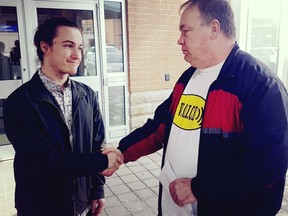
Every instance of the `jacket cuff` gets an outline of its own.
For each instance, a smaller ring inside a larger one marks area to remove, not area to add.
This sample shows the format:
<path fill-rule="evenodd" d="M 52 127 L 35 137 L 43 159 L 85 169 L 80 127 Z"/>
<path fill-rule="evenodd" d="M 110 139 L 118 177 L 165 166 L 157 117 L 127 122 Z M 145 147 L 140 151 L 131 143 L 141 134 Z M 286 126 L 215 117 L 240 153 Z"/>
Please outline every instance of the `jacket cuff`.
<path fill-rule="evenodd" d="M 198 200 L 200 196 L 200 192 L 198 184 L 197 177 L 196 177 L 192 179 L 191 184 L 191 190 L 193 194 L 196 198 Z"/>
<path fill-rule="evenodd" d="M 90 196 L 91 200 L 93 200 L 100 199 L 105 197 L 104 192 L 104 186 L 102 185 L 98 185 L 100 186 L 93 187 L 91 190 Z"/>

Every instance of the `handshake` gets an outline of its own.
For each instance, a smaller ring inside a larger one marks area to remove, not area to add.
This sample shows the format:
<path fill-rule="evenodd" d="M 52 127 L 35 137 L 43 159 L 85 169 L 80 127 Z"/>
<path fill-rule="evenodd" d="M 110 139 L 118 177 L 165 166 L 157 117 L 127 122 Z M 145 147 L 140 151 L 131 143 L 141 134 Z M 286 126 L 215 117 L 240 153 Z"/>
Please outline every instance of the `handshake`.
<path fill-rule="evenodd" d="M 107 177 L 112 176 L 116 170 L 118 170 L 120 165 L 122 165 L 124 161 L 124 159 L 123 155 L 120 150 L 117 149 L 112 147 L 107 147 L 102 150 L 102 154 L 107 155 L 108 159 L 108 168 L 101 172 L 100 174 Z"/>

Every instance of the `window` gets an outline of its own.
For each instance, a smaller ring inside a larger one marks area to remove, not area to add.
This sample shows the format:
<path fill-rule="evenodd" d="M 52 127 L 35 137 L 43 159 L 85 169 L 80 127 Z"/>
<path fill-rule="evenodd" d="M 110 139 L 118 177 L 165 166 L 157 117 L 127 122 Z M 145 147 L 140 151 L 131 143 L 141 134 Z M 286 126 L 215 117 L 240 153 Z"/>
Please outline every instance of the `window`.
<path fill-rule="evenodd" d="M 105 13 L 105 25 L 106 47 L 107 67 L 107 71 L 108 73 L 115 72 L 124 72 L 123 65 L 122 50 L 123 46 L 122 23 L 122 13 L 121 15 L 122 10 L 121 3 L 117 2 L 106 2 L 104 3 Z"/>
<path fill-rule="evenodd" d="M 288 71 L 288 44 L 287 40 L 288 36 L 288 31 L 285 22 L 287 20 L 288 16 L 284 9 L 288 7 L 288 1 L 286 0 L 265 1 L 259 0 L 233 0 L 231 1 L 235 14 L 235 18 L 237 33 L 237 40 L 240 45 L 240 47 L 253 55 L 269 66 L 271 70 L 277 74 L 287 87 L 288 85 L 288 79 L 287 75 Z"/>

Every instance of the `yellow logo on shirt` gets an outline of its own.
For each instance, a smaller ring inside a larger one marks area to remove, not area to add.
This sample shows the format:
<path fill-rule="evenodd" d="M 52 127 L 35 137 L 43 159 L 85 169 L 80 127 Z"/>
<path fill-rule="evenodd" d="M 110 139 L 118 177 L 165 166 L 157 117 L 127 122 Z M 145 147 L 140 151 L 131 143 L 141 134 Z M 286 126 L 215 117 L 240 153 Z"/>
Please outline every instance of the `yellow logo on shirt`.
<path fill-rule="evenodd" d="M 181 128 L 185 130 L 192 130 L 199 129 L 201 126 L 203 117 L 203 113 L 205 102 L 205 100 L 201 97 L 197 95 L 182 95 L 177 108 L 173 121 L 174 124 Z"/>

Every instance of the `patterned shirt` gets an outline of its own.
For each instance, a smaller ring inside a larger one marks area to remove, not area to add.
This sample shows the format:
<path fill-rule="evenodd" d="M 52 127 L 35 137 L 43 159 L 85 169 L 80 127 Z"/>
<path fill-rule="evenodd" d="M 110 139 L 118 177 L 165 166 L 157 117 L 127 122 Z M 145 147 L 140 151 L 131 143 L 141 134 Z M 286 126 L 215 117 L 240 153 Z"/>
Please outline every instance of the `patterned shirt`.
<path fill-rule="evenodd" d="M 72 96 L 71 81 L 68 77 L 68 79 L 64 85 L 64 86 L 63 90 L 60 85 L 56 84 L 56 83 L 46 76 L 45 76 L 43 72 L 39 68 L 38 73 L 44 85 L 52 94 L 60 107 L 62 116 L 68 128 L 69 132 L 69 136 L 72 149 L 73 149 L 72 142 L 73 144 L 73 138 L 72 129 L 73 125 L 72 112 Z"/>

